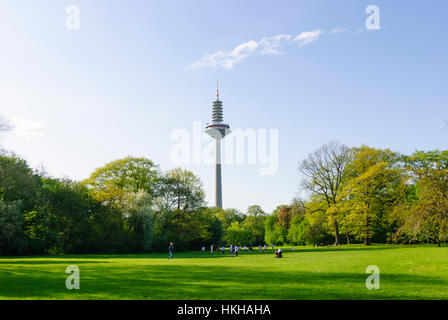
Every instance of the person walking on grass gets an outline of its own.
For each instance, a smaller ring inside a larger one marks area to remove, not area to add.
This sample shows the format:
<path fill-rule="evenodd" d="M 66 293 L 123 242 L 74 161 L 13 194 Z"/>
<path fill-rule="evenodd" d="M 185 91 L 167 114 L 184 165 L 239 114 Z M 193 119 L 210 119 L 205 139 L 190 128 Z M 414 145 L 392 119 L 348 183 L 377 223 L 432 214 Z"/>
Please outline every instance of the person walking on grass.
<path fill-rule="evenodd" d="M 265 243 L 264 248 L 265 253 L 267 253 L 267 243 L 266 245 Z"/>
<path fill-rule="evenodd" d="M 213 243 L 210 247 L 211 255 L 213 255 Z"/>
<path fill-rule="evenodd" d="M 204 255 L 205 251 L 205 246 L 203 246 L 202 248 L 202 252 Z"/>
<path fill-rule="evenodd" d="M 169 249 L 169 259 L 172 259 L 173 258 L 173 254 L 174 248 L 173 242 L 170 242 Z"/>
<path fill-rule="evenodd" d="M 239 248 L 238 246 L 235 246 L 235 256 L 238 256 L 238 252 Z"/>
<path fill-rule="evenodd" d="M 225 254 L 225 246 L 222 246 L 222 254 Z"/>
<path fill-rule="evenodd" d="M 262 247 L 260 243 L 259 248 L 259 253 L 262 253 Z"/>

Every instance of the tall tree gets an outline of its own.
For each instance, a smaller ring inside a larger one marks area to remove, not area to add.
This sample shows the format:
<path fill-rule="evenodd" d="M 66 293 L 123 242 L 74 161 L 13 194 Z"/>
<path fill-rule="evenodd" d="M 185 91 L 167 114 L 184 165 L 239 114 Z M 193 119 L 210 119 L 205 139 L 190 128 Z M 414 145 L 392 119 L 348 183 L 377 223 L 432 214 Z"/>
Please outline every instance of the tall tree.
<path fill-rule="evenodd" d="M 301 185 L 312 194 L 322 196 L 326 201 L 328 208 L 336 205 L 339 193 L 341 191 L 345 178 L 345 170 L 350 158 L 350 152 L 347 147 L 336 142 L 331 142 L 322 146 L 309 155 L 299 166 L 299 170 L 303 174 L 304 178 Z M 340 245 L 340 240 L 338 222 L 336 215 L 330 214 L 329 218 L 333 225 L 335 236 L 335 245 Z"/>
<path fill-rule="evenodd" d="M 362 147 L 354 149 L 353 160 L 347 168 L 347 174 L 348 178 L 342 191 L 338 197 L 338 205 L 332 208 L 336 213 L 339 209 L 347 213 L 345 225 L 353 228 L 352 232 L 358 239 L 364 239 L 365 245 L 370 245 L 374 232 L 375 226 L 381 223 L 386 213 L 391 211 L 398 202 L 400 198 L 404 183 L 403 174 L 403 170 L 397 165 L 399 156 L 387 149 L 383 150 L 362 146 Z"/>
<path fill-rule="evenodd" d="M 158 194 L 159 184 L 161 174 L 159 168 L 151 160 L 144 158 L 127 157 L 123 159 L 113 161 L 100 168 L 96 169 L 83 183 L 88 186 L 98 200 L 106 202 L 120 208 L 124 203 L 129 193 L 135 193 L 143 189 L 152 199 Z"/>
<path fill-rule="evenodd" d="M 161 192 L 160 207 L 170 210 L 176 209 L 177 211 L 188 212 L 198 210 L 205 205 L 205 193 L 200 178 L 196 176 L 193 172 L 179 168 L 175 168 L 175 169 L 168 171 L 162 180 L 161 187 Z"/>
<path fill-rule="evenodd" d="M 412 193 L 410 197 L 403 199 L 401 206 L 396 211 L 396 217 L 399 220 L 400 226 L 394 237 L 396 241 L 407 237 L 410 241 L 419 240 L 434 242 L 440 246 L 441 241 L 446 241 L 448 234 L 448 151 L 432 151 L 426 152 L 418 151 L 406 158 L 407 167 L 411 173 L 410 175 L 414 193 Z"/>

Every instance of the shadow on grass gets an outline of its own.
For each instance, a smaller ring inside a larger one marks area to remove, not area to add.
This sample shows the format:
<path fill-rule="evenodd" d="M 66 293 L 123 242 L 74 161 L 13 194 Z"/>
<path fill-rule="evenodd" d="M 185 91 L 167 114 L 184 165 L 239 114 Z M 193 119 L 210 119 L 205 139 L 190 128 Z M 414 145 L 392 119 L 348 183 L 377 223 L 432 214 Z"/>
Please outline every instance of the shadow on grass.
<path fill-rule="evenodd" d="M 364 251 L 364 252 L 372 250 L 377 251 L 394 249 L 398 249 L 401 247 L 395 246 L 367 246 L 365 247 L 329 247 L 301 248 L 297 248 L 293 251 L 287 249 L 283 251 L 285 252 L 292 253 L 304 253 L 308 252 L 310 253 L 323 252 L 321 253 L 328 252 L 337 252 Z"/>
<path fill-rule="evenodd" d="M 35 299 L 213 299 L 221 300 L 226 299 L 283 299 L 287 300 L 306 299 L 447 299 L 448 278 L 403 274 L 381 274 L 381 290 L 367 290 L 365 286 L 366 274 L 349 272 L 332 272 L 288 271 L 275 270 L 275 267 L 253 267 L 247 268 L 231 266 L 217 266 L 155 265 L 113 266 L 107 265 L 81 269 L 81 290 L 68 291 L 65 287 L 66 275 L 62 272 L 37 270 L 27 273 L 11 271 L 0 275 L 0 298 L 7 299 L 11 298 L 18 299 L 30 298 Z M 431 289 L 431 293 L 421 294 L 422 289 Z"/>
<path fill-rule="evenodd" d="M 67 265 L 67 263 L 72 264 L 91 264 L 106 263 L 104 262 L 83 260 L 63 259 L 53 260 L 50 258 L 45 258 L 45 260 L 24 259 L 9 261 L 0 261 L 0 265 L 39 265 L 56 264 L 60 264 Z"/>

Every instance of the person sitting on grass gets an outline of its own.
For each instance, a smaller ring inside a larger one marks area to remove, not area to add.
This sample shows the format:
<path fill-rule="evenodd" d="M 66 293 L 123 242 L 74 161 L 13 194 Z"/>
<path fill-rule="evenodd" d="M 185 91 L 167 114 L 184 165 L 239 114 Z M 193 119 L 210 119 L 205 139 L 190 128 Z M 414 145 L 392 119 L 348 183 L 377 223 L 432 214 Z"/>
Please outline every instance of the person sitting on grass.
<path fill-rule="evenodd" d="M 282 251 L 280 247 L 276 252 L 275 250 L 275 258 L 282 258 Z"/>

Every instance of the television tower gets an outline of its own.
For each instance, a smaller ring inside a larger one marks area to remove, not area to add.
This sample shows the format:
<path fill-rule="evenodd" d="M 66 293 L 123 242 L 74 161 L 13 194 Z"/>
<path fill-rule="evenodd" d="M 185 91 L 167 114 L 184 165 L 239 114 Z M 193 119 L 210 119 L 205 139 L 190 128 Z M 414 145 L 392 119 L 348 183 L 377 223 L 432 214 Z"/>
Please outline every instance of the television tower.
<path fill-rule="evenodd" d="M 227 124 L 223 123 L 223 109 L 222 107 L 223 103 L 219 99 L 219 94 L 218 81 L 217 84 L 217 88 L 216 101 L 213 102 L 212 117 L 212 123 L 206 123 L 205 132 L 212 137 L 215 141 L 215 157 L 216 161 L 215 168 L 215 207 L 222 208 L 222 189 L 221 166 L 221 141 L 227 134 L 231 133 L 230 126 Z"/>

